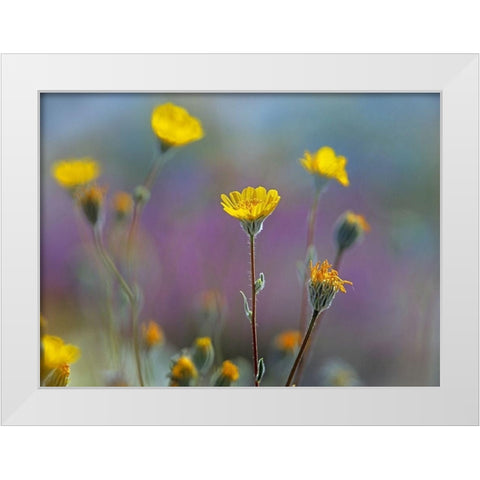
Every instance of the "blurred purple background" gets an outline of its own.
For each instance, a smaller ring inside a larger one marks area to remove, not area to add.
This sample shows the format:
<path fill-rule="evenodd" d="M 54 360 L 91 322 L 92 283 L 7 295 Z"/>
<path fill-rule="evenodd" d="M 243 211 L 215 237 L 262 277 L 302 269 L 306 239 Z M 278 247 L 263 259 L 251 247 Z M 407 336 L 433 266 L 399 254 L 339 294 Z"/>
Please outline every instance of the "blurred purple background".
<path fill-rule="evenodd" d="M 204 290 L 217 289 L 226 299 L 225 322 L 221 338 L 224 357 L 250 360 L 251 338 L 239 290 L 249 291 L 247 238 L 237 221 L 222 211 L 219 195 L 251 185 L 277 189 L 282 198 L 277 209 L 265 222 L 263 231 L 257 238 L 257 271 L 266 273 L 266 288 L 258 297 L 258 324 L 260 355 L 266 357 L 268 375 L 264 384 L 276 384 L 272 341 L 277 332 L 298 327 L 301 290 L 295 263 L 305 258 L 306 222 L 313 195 L 313 179 L 298 163 L 305 150 L 315 151 L 326 144 L 348 159 L 349 188 L 332 181 L 320 201 L 315 238 L 319 259 L 334 259 L 333 225 L 347 208 L 364 215 L 372 227 L 362 242 L 344 253 L 340 276 L 355 283 L 345 295 L 339 293 L 318 332 L 303 384 L 319 385 L 321 366 L 335 357 L 352 366 L 364 385 L 439 385 L 439 241 L 440 103 L 439 94 L 41 94 L 41 308 L 49 323 L 49 332 L 83 348 L 74 385 L 102 384 L 93 371 L 110 367 L 98 330 L 104 323 L 103 291 L 98 288 L 98 267 L 94 259 L 87 225 L 74 210 L 71 200 L 50 175 L 51 163 L 60 158 L 93 156 L 104 169 L 98 183 L 108 185 L 109 199 L 118 189 L 130 191 L 144 180 L 157 145 L 149 123 L 153 106 L 169 101 L 182 105 L 203 122 L 206 138 L 180 149 L 161 172 L 141 220 L 141 262 L 138 280 L 145 297 L 141 320 L 154 319 L 164 328 L 171 350 L 191 345 L 196 334 L 212 334 L 199 313 L 198 298 Z M 112 230 L 111 214 L 105 228 Z"/>

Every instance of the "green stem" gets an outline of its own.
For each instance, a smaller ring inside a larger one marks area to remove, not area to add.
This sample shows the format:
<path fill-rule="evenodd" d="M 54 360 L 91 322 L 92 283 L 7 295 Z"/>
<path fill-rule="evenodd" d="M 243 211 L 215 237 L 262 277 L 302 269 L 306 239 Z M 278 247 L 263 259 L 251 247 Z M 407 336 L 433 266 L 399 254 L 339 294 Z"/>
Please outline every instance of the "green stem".
<path fill-rule="evenodd" d="M 254 383 L 257 388 L 259 384 L 257 379 L 258 373 L 258 345 L 257 341 L 256 318 L 256 299 L 255 276 L 255 239 L 254 235 L 250 235 L 250 252 L 251 274 L 252 302 L 252 314 L 251 318 L 252 334 L 253 355 L 254 377 Z"/>
<path fill-rule="evenodd" d="M 99 255 L 110 272 L 118 281 L 126 295 L 130 304 L 131 310 L 131 320 L 133 331 L 134 351 L 139 382 L 141 386 L 144 386 L 143 377 L 141 371 L 141 361 L 139 352 L 138 329 L 138 321 L 137 300 L 135 294 L 128 284 L 105 249 L 99 229 L 94 227 L 93 232 L 95 246 Z"/>
<path fill-rule="evenodd" d="M 308 364 L 308 353 L 301 361 L 297 370 L 297 373 L 295 377 L 295 384 L 299 386 L 302 377 L 305 366 Z M 338 270 L 343 256 L 344 250 L 342 249 L 338 249 L 334 260 L 333 269 Z M 311 341 L 314 342 L 315 335 L 313 335 Z M 324 313 L 322 317 L 323 318 L 325 317 L 326 313 Z"/>
<path fill-rule="evenodd" d="M 307 231 L 306 252 L 308 252 L 309 247 L 314 244 L 314 240 L 315 220 L 317 215 L 319 199 L 321 190 L 316 188 L 313 201 L 309 214 Z M 299 326 L 301 332 L 305 332 L 306 322 L 306 312 L 308 300 L 308 291 L 307 287 L 308 273 L 308 265 L 306 265 L 305 270 L 302 288 L 301 303 L 300 309 Z"/>
<path fill-rule="evenodd" d="M 299 351 L 293 365 L 287 380 L 285 386 L 290 386 L 297 369 L 302 359 L 308 344 L 318 316 L 319 316 L 319 311 L 314 309 L 312 315 L 308 329 L 304 337 Z"/>

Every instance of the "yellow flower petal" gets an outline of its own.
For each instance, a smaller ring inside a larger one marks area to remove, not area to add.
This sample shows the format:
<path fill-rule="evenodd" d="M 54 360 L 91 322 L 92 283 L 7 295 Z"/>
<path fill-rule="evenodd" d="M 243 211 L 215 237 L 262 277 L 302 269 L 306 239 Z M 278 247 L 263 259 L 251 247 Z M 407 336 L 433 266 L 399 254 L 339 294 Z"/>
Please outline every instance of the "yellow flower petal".
<path fill-rule="evenodd" d="M 157 106 L 152 112 L 151 121 L 152 128 L 157 137 L 166 144 L 170 146 L 182 146 L 201 139 L 204 135 L 201 122 L 196 118 L 190 115 L 188 111 L 184 108 L 171 103 L 168 103 Z"/>
<path fill-rule="evenodd" d="M 334 150 L 330 147 L 324 146 L 317 151 L 316 153 L 312 154 L 310 152 L 306 151 L 303 158 L 299 160 L 302 165 L 310 174 L 322 176 L 330 179 L 334 179 L 344 186 L 349 186 L 349 179 L 345 168 L 348 160 L 342 156 L 337 156 Z"/>
<path fill-rule="evenodd" d="M 100 173 L 100 166 L 96 161 L 86 156 L 85 158 L 60 160 L 55 163 L 52 167 L 52 175 L 59 184 L 61 186 L 65 188 L 73 188 L 90 183 L 98 177 Z"/>

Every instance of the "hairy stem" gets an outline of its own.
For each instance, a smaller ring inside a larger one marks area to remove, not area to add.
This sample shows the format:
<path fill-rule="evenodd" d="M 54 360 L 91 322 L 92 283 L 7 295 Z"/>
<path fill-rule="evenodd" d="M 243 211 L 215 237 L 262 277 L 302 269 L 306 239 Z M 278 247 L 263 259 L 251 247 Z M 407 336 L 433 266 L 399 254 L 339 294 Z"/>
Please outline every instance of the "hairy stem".
<path fill-rule="evenodd" d="M 306 350 L 311 335 L 315 325 L 316 321 L 319 316 L 319 310 L 314 310 L 311 318 L 309 326 L 306 333 L 304 337 L 299 351 L 290 372 L 285 386 L 290 386 L 300 363 Z"/>
<path fill-rule="evenodd" d="M 254 235 L 250 235 L 250 252 L 251 274 L 252 302 L 252 313 L 251 318 L 252 334 L 253 356 L 254 378 L 255 387 L 259 387 L 259 383 L 257 379 L 258 373 L 258 346 L 257 341 L 256 318 L 256 300 L 255 277 L 255 239 Z"/>
<path fill-rule="evenodd" d="M 317 215 L 319 199 L 320 195 L 320 191 L 317 189 L 314 194 L 314 198 L 309 214 L 307 231 L 306 252 L 308 252 L 309 247 L 314 244 L 314 240 L 315 220 Z M 303 280 L 300 309 L 299 326 L 301 332 L 304 332 L 306 327 L 306 312 L 308 300 L 308 292 L 307 287 L 308 271 L 306 266 Z"/>

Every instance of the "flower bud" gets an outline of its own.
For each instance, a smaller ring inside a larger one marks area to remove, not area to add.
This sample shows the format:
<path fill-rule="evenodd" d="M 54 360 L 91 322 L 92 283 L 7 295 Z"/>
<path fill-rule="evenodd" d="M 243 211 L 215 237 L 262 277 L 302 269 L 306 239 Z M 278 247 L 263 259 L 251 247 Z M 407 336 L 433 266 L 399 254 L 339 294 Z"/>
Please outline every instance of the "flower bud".
<path fill-rule="evenodd" d="M 126 219 L 131 213 L 133 209 L 133 198 L 129 193 L 125 192 L 117 192 L 113 199 L 113 206 L 115 214 L 117 221 L 122 221 Z"/>
<path fill-rule="evenodd" d="M 198 370 L 202 373 L 206 373 L 211 367 L 213 363 L 214 359 L 214 349 L 210 337 L 201 337 L 196 339 L 192 348 L 192 358 L 195 365 Z"/>
<path fill-rule="evenodd" d="M 170 379 L 169 386 L 192 386 L 195 382 L 198 376 L 197 370 L 191 358 L 186 355 L 181 355 L 178 359 L 173 361 L 171 367 L 169 375 Z"/>
<path fill-rule="evenodd" d="M 338 250 L 342 251 L 349 248 L 358 240 L 363 236 L 364 232 L 369 231 L 370 227 L 368 223 L 362 215 L 357 215 L 350 211 L 346 211 L 339 219 L 335 231 L 335 237 Z"/>
<path fill-rule="evenodd" d="M 146 187 L 142 185 L 139 185 L 134 189 L 133 196 L 135 203 L 142 205 L 146 204 L 149 201 L 150 197 L 150 190 Z"/>
<path fill-rule="evenodd" d="M 151 321 L 146 325 L 142 325 L 142 335 L 144 342 L 145 346 L 149 349 L 156 345 L 162 345 L 164 342 L 164 335 L 163 331 L 159 325 L 155 321 Z"/>
<path fill-rule="evenodd" d="M 275 345 L 278 350 L 284 354 L 289 355 L 295 354 L 300 346 L 302 339 L 301 332 L 297 330 L 287 330 L 277 335 L 275 339 Z"/>
<path fill-rule="evenodd" d="M 234 383 L 239 379 L 239 369 L 235 364 L 228 360 L 225 360 L 220 368 L 216 373 L 213 378 L 213 386 L 226 387 L 230 386 Z"/>
<path fill-rule="evenodd" d="M 78 200 L 83 211 L 87 219 L 93 227 L 97 224 L 99 220 L 102 206 L 104 201 L 105 189 L 94 185 L 92 185 L 81 190 L 78 194 Z"/>

